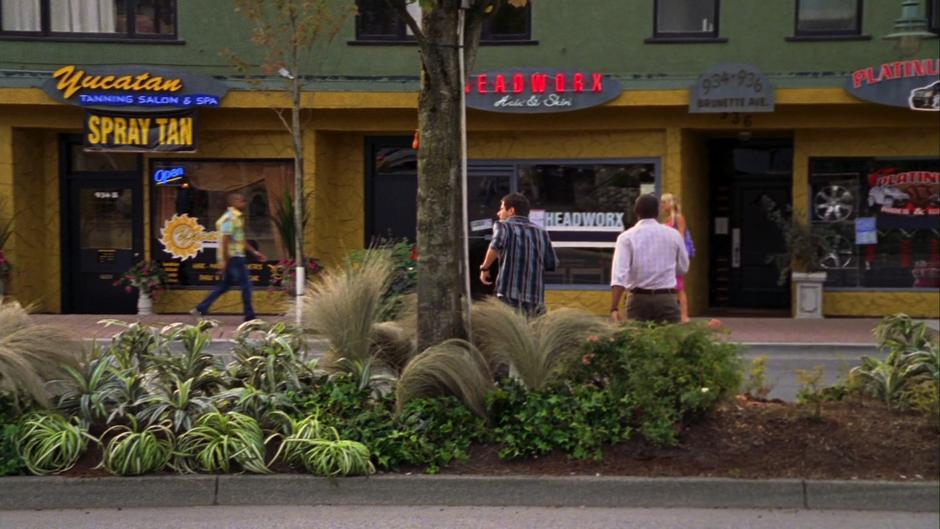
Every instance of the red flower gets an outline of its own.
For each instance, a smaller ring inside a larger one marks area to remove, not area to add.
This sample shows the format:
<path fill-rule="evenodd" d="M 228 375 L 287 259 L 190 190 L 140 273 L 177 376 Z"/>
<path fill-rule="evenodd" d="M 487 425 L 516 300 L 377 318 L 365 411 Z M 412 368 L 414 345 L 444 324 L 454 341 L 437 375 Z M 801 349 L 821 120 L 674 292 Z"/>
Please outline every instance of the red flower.
<path fill-rule="evenodd" d="M 411 248 L 410 258 L 412 261 L 416 261 L 418 256 L 416 245 Z"/>
<path fill-rule="evenodd" d="M 132 293 L 133 290 L 131 286 L 127 286 L 126 285 L 125 290 L 127 293 Z"/>
<path fill-rule="evenodd" d="M 721 327 L 721 321 L 713 318 L 713 319 L 709 320 L 707 326 L 712 329 L 717 329 Z"/>
<path fill-rule="evenodd" d="M 585 354 L 582 358 L 582 363 L 586 366 L 590 365 L 595 355 L 592 353 L 588 353 L 590 354 Z"/>

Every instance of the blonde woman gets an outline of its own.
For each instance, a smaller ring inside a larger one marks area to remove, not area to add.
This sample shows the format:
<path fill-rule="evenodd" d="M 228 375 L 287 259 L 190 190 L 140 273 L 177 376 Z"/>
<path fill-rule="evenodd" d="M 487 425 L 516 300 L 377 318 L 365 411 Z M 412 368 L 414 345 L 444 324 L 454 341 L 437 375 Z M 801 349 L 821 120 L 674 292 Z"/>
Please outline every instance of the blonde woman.
<path fill-rule="evenodd" d="M 681 208 L 678 200 L 672 193 L 664 193 L 660 199 L 660 203 L 661 223 L 676 229 L 685 241 L 687 230 L 687 226 L 686 221 L 681 212 Z M 676 280 L 676 288 L 682 323 L 689 322 L 687 297 L 684 289 L 684 275 L 677 275 Z"/>

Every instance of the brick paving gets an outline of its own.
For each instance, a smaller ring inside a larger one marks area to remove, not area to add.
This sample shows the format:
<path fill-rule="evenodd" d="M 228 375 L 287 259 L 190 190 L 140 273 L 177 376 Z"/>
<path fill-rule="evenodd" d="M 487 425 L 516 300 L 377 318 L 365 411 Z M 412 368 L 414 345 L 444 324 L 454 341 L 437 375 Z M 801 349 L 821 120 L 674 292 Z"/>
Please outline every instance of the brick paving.
<path fill-rule="evenodd" d="M 722 325 L 730 330 L 730 340 L 747 343 L 807 343 L 830 344 L 875 344 L 871 331 L 879 319 L 871 318 L 829 318 L 821 320 L 798 320 L 789 318 L 741 317 L 720 318 Z M 126 321 L 139 321 L 152 325 L 163 325 L 176 322 L 192 323 L 197 320 L 187 314 L 161 314 L 150 316 L 118 315 L 69 315 L 35 314 L 33 318 L 37 323 L 52 324 L 65 327 L 81 338 L 109 338 L 119 329 L 112 327 L 106 327 L 96 322 L 110 318 Z M 219 322 L 220 326 L 213 331 L 213 337 L 219 339 L 230 338 L 233 332 L 241 322 L 241 316 L 220 315 L 211 317 Z M 285 319 L 285 316 L 266 316 L 265 318 Z"/>

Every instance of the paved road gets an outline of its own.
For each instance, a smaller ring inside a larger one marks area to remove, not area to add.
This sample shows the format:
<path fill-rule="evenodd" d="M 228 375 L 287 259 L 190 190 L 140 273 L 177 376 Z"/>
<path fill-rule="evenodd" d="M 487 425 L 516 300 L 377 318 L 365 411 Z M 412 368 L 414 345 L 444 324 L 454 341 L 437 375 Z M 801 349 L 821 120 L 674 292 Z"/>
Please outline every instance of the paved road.
<path fill-rule="evenodd" d="M 509 529 L 513 528 L 558 529 L 788 529 L 797 528 L 836 529 L 936 529 L 940 523 L 938 513 L 923 513 L 775 510 L 545 508 L 393 507 L 357 506 L 333 507 L 244 507 L 162 508 L 158 509 L 29 511 L 0 511 L 0 529 L 172 529 L 176 528 L 197 529 L 364 529 Z"/>

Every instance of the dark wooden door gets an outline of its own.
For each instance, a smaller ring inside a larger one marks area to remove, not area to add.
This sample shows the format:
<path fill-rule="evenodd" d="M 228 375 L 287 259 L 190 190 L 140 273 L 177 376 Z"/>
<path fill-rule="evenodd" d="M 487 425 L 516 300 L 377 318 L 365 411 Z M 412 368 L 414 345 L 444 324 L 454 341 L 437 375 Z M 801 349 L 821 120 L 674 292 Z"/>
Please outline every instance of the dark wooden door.
<path fill-rule="evenodd" d="M 69 179 L 66 192 L 68 203 L 66 233 L 68 257 L 64 260 L 67 266 L 66 311 L 76 313 L 107 314 L 131 314 L 136 312 L 136 291 L 130 294 L 113 283 L 142 258 L 142 212 L 141 183 L 136 173 L 124 178 L 101 179 L 90 177 Z"/>

